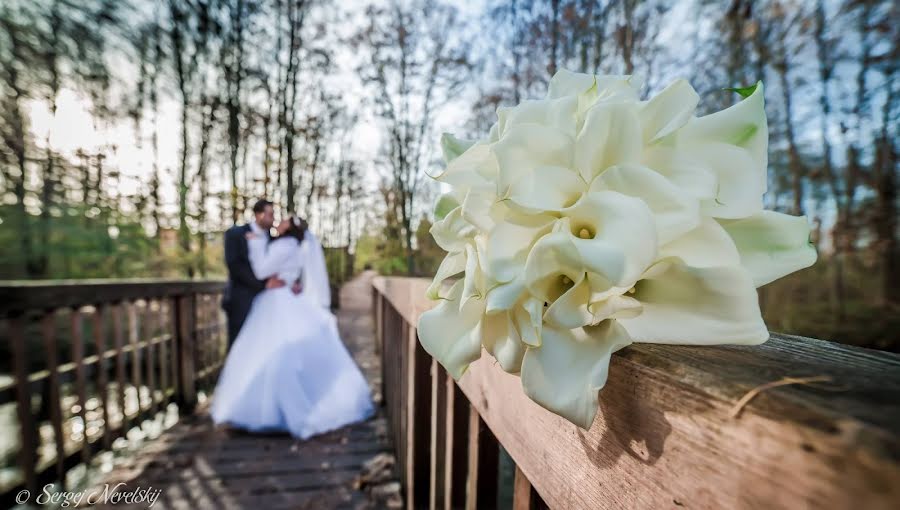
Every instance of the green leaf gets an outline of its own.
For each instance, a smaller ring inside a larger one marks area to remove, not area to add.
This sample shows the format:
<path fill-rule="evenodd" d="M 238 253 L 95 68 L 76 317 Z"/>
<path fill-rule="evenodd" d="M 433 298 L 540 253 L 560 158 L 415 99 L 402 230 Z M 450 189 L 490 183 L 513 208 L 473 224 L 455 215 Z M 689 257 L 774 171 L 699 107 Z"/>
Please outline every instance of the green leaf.
<path fill-rule="evenodd" d="M 742 98 L 746 98 L 752 95 L 756 90 L 759 84 L 759 82 L 752 85 L 743 87 L 725 88 L 724 90 L 738 93 Z"/>

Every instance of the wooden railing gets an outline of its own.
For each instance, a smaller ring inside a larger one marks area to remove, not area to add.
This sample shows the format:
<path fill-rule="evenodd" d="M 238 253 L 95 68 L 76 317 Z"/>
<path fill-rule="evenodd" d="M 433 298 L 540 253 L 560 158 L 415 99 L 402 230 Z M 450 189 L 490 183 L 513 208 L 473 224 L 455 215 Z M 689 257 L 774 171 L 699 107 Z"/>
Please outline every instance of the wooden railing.
<path fill-rule="evenodd" d="M 197 387 L 213 382 L 225 356 L 225 328 L 218 304 L 225 282 L 209 281 L 102 280 L 98 281 L 0 283 L 0 321 L 7 366 L 2 369 L 13 376 L 0 385 L 0 410 L 6 405 L 15 405 L 19 431 L 4 429 L 3 434 L 18 434 L 18 460 L 12 481 L 0 488 L 4 507 L 11 506 L 11 499 L 23 487 L 33 491 L 51 481 L 66 486 L 66 472 L 75 465 L 88 462 L 97 452 L 110 448 L 113 441 L 175 402 L 181 411 L 189 412 L 197 402 Z"/>
<path fill-rule="evenodd" d="M 418 344 L 415 327 L 419 315 L 433 305 L 424 296 L 428 281 L 402 278 L 376 278 L 373 293 L 377 340 L 383 360 L 384 399 L 403 481 L 407 508 L 496 508 L 498 451 L 501 446 L 514 461 L 513 508 L 603 509 L 646 508 L 866 508 L 896 508 L 900 499 L 900 356 L 793 336 L 775 335 L 762 346 L 689 347 L 636 344 L 614 355 L 607 386 L 600 392 L 600 411 L 591 429 L 584 431 L 537 406 L 523 394 L 518 377 L 504 373 L 486 353 L 456 384 Z M 769 384 L 787 378 L 806 378 L 777 386 Z M 744 405 L 738 405 L 746 395 L 755 396 Z"/>

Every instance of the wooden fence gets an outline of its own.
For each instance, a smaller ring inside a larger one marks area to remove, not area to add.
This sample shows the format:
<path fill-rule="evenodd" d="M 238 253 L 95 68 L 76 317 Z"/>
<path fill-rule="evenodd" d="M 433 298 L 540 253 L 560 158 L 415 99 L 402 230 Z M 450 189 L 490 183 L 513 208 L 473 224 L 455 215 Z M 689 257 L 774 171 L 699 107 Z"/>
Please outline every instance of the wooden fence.
<path fill-rule="evenodd" d="M 767 508 L 894 509 L 900 505 L 900 356 L 793 336 L 775 335 L 762 346 L 689 347 L 637 344 L 615 354 L 611 364 L 609 382 L 600 393 L 600 413 L 587 432 L 537 406 L 523 394 L 518 378 L 502 371 L 487 354 L 469 368 L 458 384 L 419 346 L 415 327 L 419 315 L 433 305 L 424 296 L 428 281 L 403 278 L 376 278 L 373 291 L 377 343 L 383 359 L 383 393 L 404 486 L 407 509 L 496 508 L 498 451 L 501 445 L 515 462 L 514 509 L 549 507 L 559 509 Z M 806 378 L 807 384 L 770 385 L 785 378 Z M 741 408 L 735 406 L 748 394 L 756 396 Z"/>
<path fill-rule="evenodd" d="M 12 499 L 20 489 L 34 490 L 53 480 L 65 486 L 65 471 L 110 447 L 113 441 L 175 401 L 184 411 L 190 411 L 197 401 L 197 386 L 214 382 L 225 355 L 225 329 L 219 307 L 224 281 L 116 281 L 106 280 L 96 282 L 0 284 L 0 322 L 9 366 L 3 368 L 13 376 L 0 387 L 0 405 L 15 405 L 19 428 L 18 461 L 15 477 L 1 489 L 3 507 L 12 506 Z"/>

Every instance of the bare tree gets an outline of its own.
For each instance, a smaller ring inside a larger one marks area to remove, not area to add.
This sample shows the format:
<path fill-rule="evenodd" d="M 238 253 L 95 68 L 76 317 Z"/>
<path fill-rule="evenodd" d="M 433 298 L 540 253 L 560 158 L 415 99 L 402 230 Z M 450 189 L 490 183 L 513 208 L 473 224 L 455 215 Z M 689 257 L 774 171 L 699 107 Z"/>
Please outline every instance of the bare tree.
<path fill-rule="evenodd" d="M 449 36 L 457 28 L 458 14 L 455 8 L 425 0 L 402 5 L 397 3 L 385 9 L 370 7 L 367 12 L 370 22 L 360 36 L 370 53 L 370 61 L 360 70 L 365 81 L 373 84 L 373 94 L 378 115 L 383 119 L 387 138 L 385 159 L 387 176 L 384 194 L 390 217 L 397 220 L 407 259 L 407 272 L 415 274 L 413 244 L 416 195 L 425 168 L 429 167 L 433 116 L 436 110 L 463 85 L 471 68 L 465 46 Z"/>

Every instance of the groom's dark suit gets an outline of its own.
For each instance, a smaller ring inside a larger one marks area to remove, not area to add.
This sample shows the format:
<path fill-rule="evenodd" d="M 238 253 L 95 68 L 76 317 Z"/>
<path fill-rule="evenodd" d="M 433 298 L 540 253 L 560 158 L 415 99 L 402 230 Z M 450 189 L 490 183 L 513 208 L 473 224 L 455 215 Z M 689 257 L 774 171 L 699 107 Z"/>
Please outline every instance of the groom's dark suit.
<path fill-rule="evenodd" d="M 226 313 L 228 321 L 228 342 L 229 349 L 237 336 L 250 310 L 253 300 L 258 293 L 265 289 L 266 281 L 255 278 L 249 259 L 246 235 L 253 231 L 250 225 L 236 225 L 227 230 L 224 237 L 225 262 L 228 270 L 228 284 L 223 295 L 222 306 Z"/>

